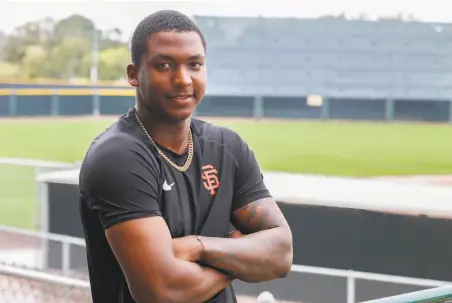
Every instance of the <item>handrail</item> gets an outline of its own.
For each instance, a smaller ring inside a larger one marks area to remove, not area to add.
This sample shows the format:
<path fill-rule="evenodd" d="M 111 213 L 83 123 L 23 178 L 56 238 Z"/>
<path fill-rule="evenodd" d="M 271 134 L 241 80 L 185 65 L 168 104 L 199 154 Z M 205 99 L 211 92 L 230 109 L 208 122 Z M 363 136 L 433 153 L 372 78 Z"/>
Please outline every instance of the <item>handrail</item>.
<path fill-rule="evenodd" d="M 4 157 L 6 158 L 0 158 L 0 164 L 14 165 L 23 166 L 33 167 L 44 168 L 69 168 L 74 167 L 74 163 L 65 162 L 49 161 L 32 159 L 24 158 L 10 158 Z"/>
<path fill-rule="evenodd" d="M 374 300 L 362 302 L 360 303 L 393 303 L 422 302 L 434 302 L 439 303 L 444 302 L 444 303 L 452 301 L 452 286 L 445 287 L 441 287 L 413 292 Z"/>
<path fill-rule="evenodd" d="M 412 285 L 434 288 L 432 295 L 436 298 L 443 293 L 438 290 L 439 289 L 446 294 L 452 296 L 452 282 L 428 279 L 424 279 L 373 273 L 338 269 L 326 268 L 294 264 L 291 268 L 291 272 L 300 273 L 305 273 L 337 277 L 341 277 L 347 279 L 347 303 L 356 303 L 355 297 L 356 281 L 358 279 L 399 284 Z M 15 234 L 23 235 L 62 242 L 63 253 L 62 264 L 64 273 L 69 272 L 69 265 L 70 255 L 69 244 L 73 244 L 86 247 L 85 240 L 81 238 L 28 230 L 5 226 L 0 226 L 0 231 L 9 232 Z M 0 274 L 4 273 L 9 275 L 28 278 L 46 282 L 75 287 L 89 288 L 89 283 L 81 281 L 29 270 L 0 265 Z M 414 296 L 423 296 L 419 298 L 425 299 L 427 295 L 430 296 L 430 292 L 424 292 L 421 294 L 415 293 L 411 293 L 393 297 L 378 299 L 384 301 L 371 301 L 363 303 L 405 303 L 410 301 L 405 299 Z"/>
<path fill-rule="evenodd" d="M 399 284 L 415 285 L 419 286 L 430 287 L 437 287 L 449 285 L 452 286 L 452 282 L 428 279 L 415 278 L 400 276 L 373 273 L 356 271 L 352 270 L 346 270 L 326 268 L 317 267 L 301 265 L 292 265 L 291 271 L 295 272 L 317 274 L 322 275 L 340 277 L 358 279 L 382 282 L 387 282 Z"/>
<path fill-rule="evenodd" d="M 294 264 L 291 268 L 291 272 L 306 273 L 321 275 L 358 279 L 382 282 L 386 282 L 399 284 L 414 285 L 426 287 L 433 287 L 452 286 L 452 282 L 439 280 L 416 278 L 401 276 L 365 272 L 350 270 L 337 269 L 302 265 Z M 8 232 L 27 236 L 31 236 L 43 239 L 62 242 L 86 247 L 86 243 L 84 239 L 70 236 L 27 230 L 6 226 L 0 226 L 0 231 Z"/>
<path fill-rule="evenodd" d="M 22 235 L 34 237 L 42 239 L 60 242 L 71 244 L 73 245 L 86 246 L 86 243 L 84 239 L 70 236 L 56 234 L 37 231 L 20 229 L 18 228 L 6 226 L 0 226 L 0 232 L 7 232 Z"/>

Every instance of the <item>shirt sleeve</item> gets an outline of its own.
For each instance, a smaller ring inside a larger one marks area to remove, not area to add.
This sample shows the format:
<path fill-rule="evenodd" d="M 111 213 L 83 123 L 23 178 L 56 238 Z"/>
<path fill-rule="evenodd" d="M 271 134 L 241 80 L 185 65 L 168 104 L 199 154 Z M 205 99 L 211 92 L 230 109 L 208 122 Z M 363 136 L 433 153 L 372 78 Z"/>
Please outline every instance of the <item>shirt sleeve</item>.
<path fill-rule="evenodd" d="M 159 207 L 159 183 L 158 164 L 154 157 L 150 154 L 141 146 L 136 143 L 127 144 L 126 147 L 119 147 L 115 144 L 103 147 L 96 151 L 86 160 L 85 167 L 83 174 L 83 189 L 88 192 L 90 206 L 92 210 L 96 212 L 100 220 L 104 230 L 109 228 L 115 225 L 129 220 L 161 215 Z"/>
<path fill-rule="evenodd" d="M 260 199 L 272 197 L 264 183 L 263 176 L 262 174 L 254 153 L 248 145 L 241 137 L 237 135 L 238 138 L 237 143 L 237 151 L 235 156 L 238 164 L 235 175 L 234 184 L 234 192 L 232 210 L 232 212 L 243 206 Z"/>

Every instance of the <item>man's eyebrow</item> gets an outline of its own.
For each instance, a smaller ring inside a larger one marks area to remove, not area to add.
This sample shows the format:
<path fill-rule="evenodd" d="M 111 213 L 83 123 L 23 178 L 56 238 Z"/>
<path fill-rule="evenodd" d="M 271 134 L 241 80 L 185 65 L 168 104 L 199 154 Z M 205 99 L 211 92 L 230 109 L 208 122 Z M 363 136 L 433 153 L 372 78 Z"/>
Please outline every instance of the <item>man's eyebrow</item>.
<path fill-rule="evenodd" d="M 163 53 L 159 53 L 151 57 L 158 58 L 159 58 L 171 60 L 173 59 L 170 55 L 162 54 Z"/>
<path fill-rule="evenodd" d="M 190 57 L 191 60 L 194 60 L 199 59 L 197 60 L 201 59 L 204 59 L 204 56 L 200 54 L 195 55 Z"/>
<path fill-rule="evenodd" d="M 172 60 L 175 59 L 171 56 L 166 54 L 159 53 L 155 55 L 150 58 L 159 58 L 168 60 Z M 191 56 L 190 55 L 189 60 L 197 60 L 204 59 L 204 56 L 201 54 L 197 54 L 195 55 Z"/>

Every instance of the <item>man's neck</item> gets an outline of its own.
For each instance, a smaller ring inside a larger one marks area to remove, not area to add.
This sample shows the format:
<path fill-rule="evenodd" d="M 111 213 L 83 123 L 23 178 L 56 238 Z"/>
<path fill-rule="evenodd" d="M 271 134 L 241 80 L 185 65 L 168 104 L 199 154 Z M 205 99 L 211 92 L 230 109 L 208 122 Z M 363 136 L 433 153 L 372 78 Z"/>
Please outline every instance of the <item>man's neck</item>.
<path fill-rule="evenodd" d="M 137 106 L 137 113 L 141 121 L 154 142 L 178 154 L 182 154 L 186 151 L 188 144 L 188 137 L 191 119 L 190 118 L 184 121 L 177 123 L 173 123 L 165 121 L 156 117 L 145 108 L 141 108 Z"/>

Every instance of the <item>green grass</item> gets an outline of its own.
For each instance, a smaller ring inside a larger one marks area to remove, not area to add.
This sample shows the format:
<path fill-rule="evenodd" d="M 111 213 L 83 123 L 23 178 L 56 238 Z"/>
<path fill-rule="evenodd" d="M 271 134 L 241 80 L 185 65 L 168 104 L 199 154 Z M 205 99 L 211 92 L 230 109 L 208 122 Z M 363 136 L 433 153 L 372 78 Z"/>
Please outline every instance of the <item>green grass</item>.
<path fill-rule="evenodd" d="M 441 174 L 452 173 L 452 125 L 402 124 L 343 123 L 337 122 L 325 123 L 317 122 L 295 122 L 291 123 L 227 123 L 229 127 L 236 130 L 243 136 L 256 152 L 259 161 L 264 169 L 272 170 L 358 177 L 388 175 L 430 174 Z"/>
<path fill-rule="evenodd" d="M 272 170 L 361 177 L 366 176 L 422 174 L 452 174 L 452 125 L 416 124 L 392 124 L 333 122 L 255 122 L 245 121 L 235 122 L 222 120 L 216 124 L 227 126 L 241 134 L 254 150 L 263 169 Z M 55 120 L 43 121 L 6 120 L 0 122 L 0 157 L 17 157 L 72 162 L 82 160 L 88 146 L 94 137 L 110 125 L 113 120 L 104 120 L 68 121 Z M 0 226 L 5 224 L 32 229 L 34 210 L 34 179 L 33 170 L 2 165 L 0 169 Z"/>
<path fill-rule="evenodd" d="M 74 122 L 52 121 L 0 121 L 0 157 L 7 157 L 28 158 L 58 161 L 74 162 L 82 159 L 90 142 L 97 134 L 108 126 L 112 122 L 107 120 L 97 121 Z M 24 228 L 34 228 L 35 176 L 33 168 L 4 165 L 0 165 L 0 225 L 6 225 Z"/>

